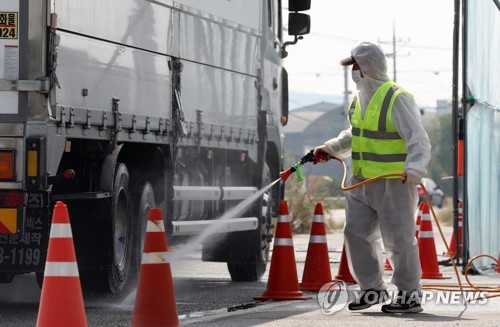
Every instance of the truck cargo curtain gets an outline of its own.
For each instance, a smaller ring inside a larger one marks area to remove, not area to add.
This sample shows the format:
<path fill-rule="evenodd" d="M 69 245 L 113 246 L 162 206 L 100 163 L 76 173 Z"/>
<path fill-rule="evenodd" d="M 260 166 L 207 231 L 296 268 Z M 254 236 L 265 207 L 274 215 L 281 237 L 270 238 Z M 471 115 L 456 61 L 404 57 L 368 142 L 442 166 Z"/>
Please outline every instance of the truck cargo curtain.
<path fill-rule="evenodd" d="M 500 149 L 500 89 L 500 63 L 498 59 L 500 55 L 500 12 L 496 5 L 495 1 L 467 1 L 468 24 L 467 41 L 467 81 L 471 94 L 475 99 L 475 103 L 467 115 L 466 123 L 467 165 L 467 184 L 468 207 L 467 211 L 469 224 L 470 258 L 483 252 L 498 259 L 500 248 L 500 208 L 497 201 L 500 193 L 500 171 L 499 167 Z M 489 259 L 477 262 L 481 267 L 492 263 Z"/>

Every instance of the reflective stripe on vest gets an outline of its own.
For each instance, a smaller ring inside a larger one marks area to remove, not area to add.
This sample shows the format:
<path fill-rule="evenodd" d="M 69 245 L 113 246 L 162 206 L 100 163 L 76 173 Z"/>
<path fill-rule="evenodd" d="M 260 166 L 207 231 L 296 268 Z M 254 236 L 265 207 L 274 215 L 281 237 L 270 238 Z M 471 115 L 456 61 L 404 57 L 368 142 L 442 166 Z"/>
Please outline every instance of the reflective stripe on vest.
<path fill-rule="evenodd" d="M 361 117 L 361 108 L 358 98 L 355 96 L 349 107 L 349 116 L 351 120 L 352 130 L 352 153 L 353 175 L 368 178 L 391 173 L 402 173 L 404 169 L 404 163 L 406 159 L 406 144 L 401 138 L 392 122 L 392 112 L 395 99 L 401 93 L 408 93 L 400 88 L 392 81 L 388 81 L 380 86 L 370 100 L 366 111 L 364 117 Z"/>

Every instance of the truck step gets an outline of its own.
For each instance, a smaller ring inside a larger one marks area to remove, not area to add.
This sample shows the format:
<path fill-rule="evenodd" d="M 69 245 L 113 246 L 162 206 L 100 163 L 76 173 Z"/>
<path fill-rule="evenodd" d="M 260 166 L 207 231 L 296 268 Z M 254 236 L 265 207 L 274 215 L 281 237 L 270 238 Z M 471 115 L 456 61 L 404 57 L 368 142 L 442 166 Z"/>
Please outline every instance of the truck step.
<path fill-rule="evenodd" d="M 174 201 L 187 200 L 241 200 L 245 199 L 258 191 L 256 187 L 233 187 L 201 186 L 173 186 L 174 194 L 173 199 Z"/>
<path fill-rule="evenodd" d="M 213 232 L 218 233 L 224 233 L 240 231 L 255 230 L 258 226 L 258 221 L 257 217 L 245 217 L 241 218 L 236 218 L 221 220 L 208 220 L 186 221 L 173 221 L 173 231 L 172 236 L 179 236 L 194 235 L 198 234 L 210 226 L 217 225 L 217 229 Z"/>

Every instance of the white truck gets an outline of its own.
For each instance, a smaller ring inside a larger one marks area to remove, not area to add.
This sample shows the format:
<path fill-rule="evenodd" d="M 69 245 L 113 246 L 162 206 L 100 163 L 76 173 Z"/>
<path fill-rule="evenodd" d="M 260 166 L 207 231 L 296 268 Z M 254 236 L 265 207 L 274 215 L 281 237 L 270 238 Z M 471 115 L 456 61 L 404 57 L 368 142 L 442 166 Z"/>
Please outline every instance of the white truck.
<path fill-rule="evenodd" d="M 286 46 L 297 42 L 298 36 L 309 32 L 309 16 L 298 12 L 309 9 L 310 0 L 289 0 L 289 34 L 295 37 L 294 42 L 282 42 L 282 0 L 1 0 L 0 5 L 0 282 L 11 282 L 17 274 L 35 272 L 42 282 L 52 209 L 55 201 L 61 200 L 68 206 L 83 289 L 96 294 L 117 296 L 134 284 L 137 276 L 149 207 L 163 208 L 169 244 L 199 233 L 238 202 L 279 177 L 283 159 L 282 130 L 288 115 L 287 75 L 282 64 Z M 225 262 L 234 281 L 258 280 L 265 271 L 270 239 L 271 216 L 284 191 L 276 186 L 241 215 L 227 220 L 217 242 L 203 243 L 202 260 Z"/>

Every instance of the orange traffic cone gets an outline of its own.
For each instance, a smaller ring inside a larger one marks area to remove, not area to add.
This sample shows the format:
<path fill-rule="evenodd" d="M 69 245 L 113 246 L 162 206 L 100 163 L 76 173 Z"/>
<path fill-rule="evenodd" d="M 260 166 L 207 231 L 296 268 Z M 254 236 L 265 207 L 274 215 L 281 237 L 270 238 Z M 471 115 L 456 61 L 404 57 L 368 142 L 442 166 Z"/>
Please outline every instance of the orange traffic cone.
<path fill-rule="evenodd" d="M 132 322 L 132 327 L 155 326 L 179 326 L 178 316 L 171 271 L 170 265 L 168 261 L 168 250 L 164 226 L 161 209 L 157 208 L 151 208 L 149 214 L 141 266 Z"/>
<path fill-rule="evenodd" d="M 290 221 L 291 223 L 291 217 L 289 213 L 286 201 L 280 201 L 279 215 L 277 224 L 268 282 L 266 291 L 259 297 L 253 297 L 257 300 L 298 300 L 309 299 L 312 297 L 306 297 L 299 289 L 295 258 L 292 235 Z"/>
<path fill-rule="evenodd" d="M 417 239 L 418 241 L 418 234 L 419 234 L 421 218 L 422 214 L 423 202 L 421 202 L 419 206 L 416 222 L 415 231 L 415 236 Z"/>
<path fill-rule="evenodd" d="M 43 283 L 36 327 L 43 327 L 48 326 L 52 327 L 79 326 L 87 326 L 87 322 L 84 305 L 78 269 L 74 247 L 72 234 L 67 207 L 63 202 L 57 201 L 53 214 L 46 262 L 45 266 Z"/>
<path fill-rule="evenodd" d="M 352 276 L 349 269 L 345 248 L 345 246 L 343 246 L 343 248 L 338 273 L 335 277 L 334 280 L 338 280 L 346 282 L 346 283 L 357 284 L 357 283 Z"/>
<path fill-rule="evenodd" d="M 326 230 L 324 221 L 323 208 L 321 203 L 317 203 L 315 209 L 309 242 L 304 269 L 303 274 L 302 283 L 299 285 L 301 290 L 319 291 L 324 284 L 332 281 L 327 242 L 326 235 Z"/>
<path fill-rule="evenodd" d="M 453 231 L 449 245 L 450 245 L 450 256 L 453 257 L 458 254 L 459 256 L 462 254 L 463 234 L 463 224 L 462 219 L 463 221 L 462 210 L 462 203 L 463 202 L 459 201 L 458 206 L 458 238 L 459 242 L 458 253 L 457 252 L 456 240 L 455 236 L 455 232 Z"/>
<path fill-rule="evenodd" d="M 418 242 L 419 251 L 422 270 L 422 278 L 431 279 L 444 279 L 443 275 L 439 272 L 439 268 L 437 260 L 436 247 L 435 248 L 434 236 L 432 228 L 432 224 L 429 211 L 429 207 L 427 203 L 425 203 L 422 208 L 422 215 L 420 223 L 420 228 Z"/>
<path fill-rule="evenodd" d="M 391 265 L 388 259 L 386 257 L 385 266 L 384 264 L 384 269 L 388 271 L 392 271 L 393 270 Z"/>

